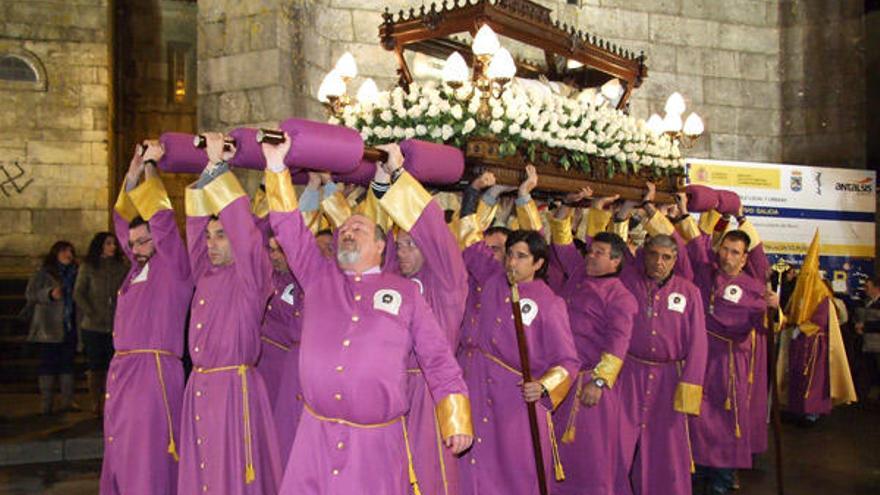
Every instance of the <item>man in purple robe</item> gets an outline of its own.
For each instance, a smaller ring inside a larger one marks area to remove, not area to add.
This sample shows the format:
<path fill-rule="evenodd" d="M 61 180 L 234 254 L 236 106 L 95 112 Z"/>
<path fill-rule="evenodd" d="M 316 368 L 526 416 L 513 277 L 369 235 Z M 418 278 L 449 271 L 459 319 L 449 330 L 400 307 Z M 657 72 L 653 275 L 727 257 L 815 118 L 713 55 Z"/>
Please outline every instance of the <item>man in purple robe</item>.
<path fill-rule="evenodd" d="M 109 369 L 104 420 L 105 447 L 99 492 L 104 495 L 174 495 L 177 491 L 179 425 L 184 384 L 184 375 L 181 363 L 185 318 L 193 289 L 186 250 L 179 234 L 169 198 L 154 167 L 163 154 L 159 143 L 149 143 L 143 157 L 138 149 L 132 160 L 113 212 L 116 235 L 123 250 L 131 262 L 132 268 L 119 290 L 113 336 L 115 352 Z M 142 174 L 146 174 L 145 181 L 137 185 Z"/>
<path fill-rule="evenodd" d="M 280 491 L 284 495 L 375 493 L 403 495 L 419 488 L 413 465 L 406 416 L 409 408 L 407 367 L 414 354 L 436 405 L 439 434 L 446 448 L 457 454 L 469 447 L 473 437 L 467 388 L 442 330 L 414 282 L 380 269 L 385 246 L 384 233 L 372 220 L 360 214 L 349 217 L 339 229 L 336 261 L 324 258 L 298 210 L 296 197 L 283 159 L 290 147 L 290 137 L 278 145 L 262 144 L 267 161 L 266 184 L 272 225 L 293 273 L 302 282 L 305 295 L 300 370 L 304 408 Z"/>
<path fill-rule="evenodd" d="M 618 388 L 614 386 L 625 359 L 637 307 L 635 299 L 619 278 L 627 245 L 616 233 L 600 232 L 587 240 L 586 262 L 573 243 L 570 206 L 561 206 L 551 221 L 553 249 L 567 278 L 559 294 L 567 303 L 572 332 L 582 366 L 575 381 L 575 389 L 560 406 L 556 423 L 556 435 L 561 441 L 559 448 L 562 461 L 566 469 L 566 480 L 553 487 L 553 494 L 612 495 L 619 463 L 620 402 Z M 565 199 L 575 203 L 589 194 L 586 190 Z M 602 199 L 595 201 L 593 207 L 601 209 Z"/>
<path fill-rule="evenodd" d="M 693 466 L 686 415 L 699 415 L 707 349 L 704 314 L 699 290 L 692 283 L 673 272 L 679 252 L 677 241 L 665 233 L 651 236 L 632 264 L 625 265 L 621 278 L 638 303 L 629 349 L 617 382 L 621 406 L 621 466 L 614 494 L 643 494 L 686 495 L 691 493 L 691 471 Z M 655 211 L 648 224 L 659 222 L 660 213 Z"/>
<path fill-rule="evenodd" d="M 181 460 L 178 488 L 180 494 L 209 493 L 231 494 L 275 494 L 282 473 L 272 412 L 263 378 L 255 369 L 261 349 L 260 324 L 267 301 L 272 292 L 272 269 L 263 239 L 253 219 L 245 193 L 225 162 L 231 151 L 224 152 L 223 134 L 206 134 L 209 163 L 197 182 L 186 188 L 187 230 L 190 263 L 197 285 L 190 312 L 189 347 L 194 366 L 184 396 L 181 443 Z"/>
<path fill-rule="evenodd" d="M 468 288 L 468 276 L 457 241 L 447 226 L 443 210 L 424 188 L 408 173 L 402 169 L 403 159 L 398 145 L 384 146 L 390 157 L 384 167 L 378 167 L 372 188 L 380 204 L 400 229 L 395 238 L 396 258 L 386 261 L 386 268 L 415 282 L 443 329 L 450 351 L 456 351 Z M 411 434 L 414 467 L 423 494 L 447 495 L 459 493 L 457 460 L 450 450 L 443 449 L 437 434 L 437 424 L 433 401 L 418 363 L 414 359 L 409 363 L 410 385 L 410 410 L 407 421 Z M 397 177 L 393 184 L 388 186 L 392 177 Z"/>

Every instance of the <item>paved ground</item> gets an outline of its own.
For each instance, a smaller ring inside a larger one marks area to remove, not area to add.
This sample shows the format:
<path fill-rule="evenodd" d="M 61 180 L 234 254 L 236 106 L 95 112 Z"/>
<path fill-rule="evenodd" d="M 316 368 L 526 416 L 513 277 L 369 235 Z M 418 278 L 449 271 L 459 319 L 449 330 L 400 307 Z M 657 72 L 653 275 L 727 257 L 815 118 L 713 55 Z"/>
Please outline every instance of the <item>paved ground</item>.
<path fill-rule="evenodd" d="M 784 446 L 786 495 L 880 495 L 880 406 L 875 404 L 872 408 L 849 407 L 836 410 L 831 417 L 825 418 L 812 428 L 803 428 L 788 424 L 784 425 Z M 100 460 L 94 458 L 89 460 L 70 460 L 59 462 L 46 462 L 0 467 L 0 495 L 97 495 Z M 776 495 L 772 452 L 760 457 L 755 469 L 741 474 L 742 488 L 737 495 Z M 74 435 L 67 439 L 68 443 L 92 438 L 100 431 L 97 421 L 82 415 L 68 415 L 54 419 L 67 426 L 60 435 Z M 40 437 L 39 431 L 53 420 L 39 420 L 29 425 L 23 417 L 16 420 L 20 435 L 30 441 Z M 0 448 L 17 445 L 9 435 L 17 428 L 8 425 L 8 417 L 2 420 L 4 438 L 0 444 Z M 5 409 L 9 403 L 7 396 L 0 396 L 0 407 Z M 77 455 L 95 454 L 87 449 L 82 449 Z"/>

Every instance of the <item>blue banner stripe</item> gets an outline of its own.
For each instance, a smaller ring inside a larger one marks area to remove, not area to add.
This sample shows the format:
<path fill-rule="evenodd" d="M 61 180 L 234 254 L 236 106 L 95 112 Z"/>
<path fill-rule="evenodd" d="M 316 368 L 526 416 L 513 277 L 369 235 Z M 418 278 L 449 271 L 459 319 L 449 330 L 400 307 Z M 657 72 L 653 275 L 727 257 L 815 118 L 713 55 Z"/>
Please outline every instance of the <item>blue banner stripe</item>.
<path fill-rule="evenodd" d="M 772 207 L 762 206 L 757 207 L 745 205 L 744 208 L 745 213 L 750 216 L 763 217 L 770 217 L 793 218 L 817 220 L 829 220 L 859 222 L 875 222 L 875 214 L 870 212 L 835 211 L 810 209 Z"/>

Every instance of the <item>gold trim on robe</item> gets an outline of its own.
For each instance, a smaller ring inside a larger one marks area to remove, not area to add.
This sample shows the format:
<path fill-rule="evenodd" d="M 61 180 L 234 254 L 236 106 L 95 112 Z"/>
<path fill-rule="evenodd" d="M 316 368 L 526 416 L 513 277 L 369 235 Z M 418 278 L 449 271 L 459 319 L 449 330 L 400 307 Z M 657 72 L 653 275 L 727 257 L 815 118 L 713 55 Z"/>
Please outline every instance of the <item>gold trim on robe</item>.
<path fill-rule="evenodd" d="M 679 382 L 677 386 L 674 398 L 674 410 L 679 412 L 696 416 L 700 415 L 700 409 L 702 398 L 702 386 L 685 382 Z"/>
<path fill-rule="evenodd" d="M 699 229 L 704 233 L 708 235 L 712 235 L 718 222 L 719 222 L 723 215 L 714 209 L 712 209 L 705 212 L 701 213 L 699 223 Z"/>
<path fill-rule="evenodd" d="M 115 211 L 123 218 L 130 223 L 134 218 L 138 216 L 138 211 L 125 189 L 125 184 L 123 184 L 114 207 Z"/>
<path fill-rule="evenodd" d="M 628 240 L 629 226 L 629 219 L 622 221 L 618 222 L 616 221 L 612 221 L 608 228 L 609 232 L 616 234 L 625 242 Z"/>
<path fill-rule="evenodd" d="M 593 237 L 600 232 L 604 232 L 612 218 L 612 212 L 592 207 L 588 209 L 587 216 L 587 225 L 586 236 Z"/>
<path fill-rule="evenodd" d="M 645 225 L 646 230 L 649 235 L 653 236 L 661 234 L 672 235 L 675 229 L 673 225 L 666 216 L 657 210 Z"/>
<path fill-rule="evenodd" d="M 412 229 L 425 209 L 433 198 L 426 189 L 414 178 L 408 172 L 404 171 L 380 200 L 379 203 L 397 225 L 407 232 Z"/>
<path fill-rule="evenodd" d="M 246 196 L 247 195 L 233 172 L 227 171 L 222 174 L 203 187 L 203 190 L 212 208 L 212 213 L 217 214 L 238 198 Z"/>
<path fill-rule="evenodd" d="M 378 225 L 387 233 L 393 225 L 393 221 L 386 211 L 381 206 L 372 189 L 369 189 L 364 200 L 355 207 L 355 214 L 363 215 L 372 220 Z"/>
<path fill-rule="evenodd" d="M 677 223 L 676 229 L 686 242 L 688 242 L 701 236 L 702 234 L 701 230 L 696 221 L 691 215 Z"/>
<path fill-rule="evenodd" d="M 603 352 L 599 362 L 592 371 L 592 378 L 600 378 L 604 380 L 609 388 L 612 388 L 615 383 L 623 364 L 623 360 L 616 356 L 607 352 Z"/>
<path fill-rule="evenodd" d="M 185 211 L 187 216 L 192 217 L 204 217 L 212 215 L 214 213 L 211 208 L 211 205 L 203 189 L 195 189 L 188 186 L 185 190 Z"/>
<path fill-rule="evenodd" d="M 523 230 L 529 230 L 540 231 L 542 227 L 541 219 L 535 201 L 531 200 L 525 205 L 522 206 L 516 205 L 516 217 L 518 224 L 518 229 Z"/>
<path fill-rule="evenodd" d="M 446 396 L 437 404 L 435 411 L 442 438 L 445 440 L 454 435 L 474 435 L 473 428 L 470 402 L 468 396 L 458 393 L 454 393 Z"/>
<path fill-rule="evenodd" d="M 252 200 L 251 210 L 254 216 L 258 218 L 265 218 L 269 212 L 269 208 L 267 196 L 265 192 L 262 188 L 258 188 L 253 197 Z"/>
<path fill-rule="evenodd" d="M 335 228 L 339 228 L 352 214 L 352 210 L 346 198 L 341 192 L 338 191 L 328 197 L 324 198 L 321 202 L 321 208 L 325 215 L 329 218 L 331 225 Z"/>
<path fill-rule="evenodd" d="M 742 231 L 748 235 L 750 239 L 749 250 L 750 251 L 760 244 L 762 242 L 758 233 L 753 224 L 746 219 L 744 222 L 738 225 L 738 230 Z"/>
<path fill-rule="evenodd" d="M 571 226 L 572 222 L 572 213 L 567 214 L 565 218 L 559 219 L 552 215 L 549 220 L 551 233 L 551 240 L 554 245 L 568 245 L 573 243 L 573 238 Z"/>
<path fill-rule="evenodd" d="M 133 190 L 128 193 L 130 199 L 137 209 L 143 219 L 147 221 L 158 212 L 164 210 L 171 210 L 172 206 L 170 200 L 162 182 L 158 177 L 149 177 L 141 184 Z"/>
<path fill-rule="evenodd" d="M 476 217 L 478 221 L 477 225 L 482 232 L 489 228 L 493 223 L 499 208 L 498 202 L 490 206 L 481 199 L 477 203 Z"/>
<path fill-rule="evenodd" d="M 547 391 L 554 410 L 564 400 L 572 384 L 571 378 L 567 370 L 561 366 L 554 366 L 547 371 L 538 381 Z"/>
<path fill-rule="evenodd" d="M 459 240 L 459 245 L 461 249 L 465 249 L 483 239 L 483 231 L 478 223 L 477 215 L 472 214 L 460 219 L 459 224 L 459 231 L 457 237 Z"/>
<path fill-rule="evenodd" d="M 273 172 L 269 170 L 265 171 L 266 193 L 270 211 L 281 212 L 291 212 L 297 209 L 298 203 L 296 193 L 291 178 L 289 170 L 286 169 L 281 172 Z"/>

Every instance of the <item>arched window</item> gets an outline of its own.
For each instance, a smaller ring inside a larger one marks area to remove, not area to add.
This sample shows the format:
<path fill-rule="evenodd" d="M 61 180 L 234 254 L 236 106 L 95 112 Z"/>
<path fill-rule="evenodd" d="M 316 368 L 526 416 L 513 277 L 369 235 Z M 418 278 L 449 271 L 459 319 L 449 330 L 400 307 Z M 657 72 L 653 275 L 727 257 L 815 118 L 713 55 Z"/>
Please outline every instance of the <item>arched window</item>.
<path fill-rule="evenodd" d="M 39 78 L 37 73 L 31 65 L 23 59 L 15 55 L 2 55 L 0 58 L 0 80 L 10 81 L 37 82 Z"/>
<path fill-rule="evenodd" d="M 47 87 L 46 72 L 39 59 L 33 54 L 19 47 L 0 42 L 0 89 L 34 91 L 46 91 Z"/>

